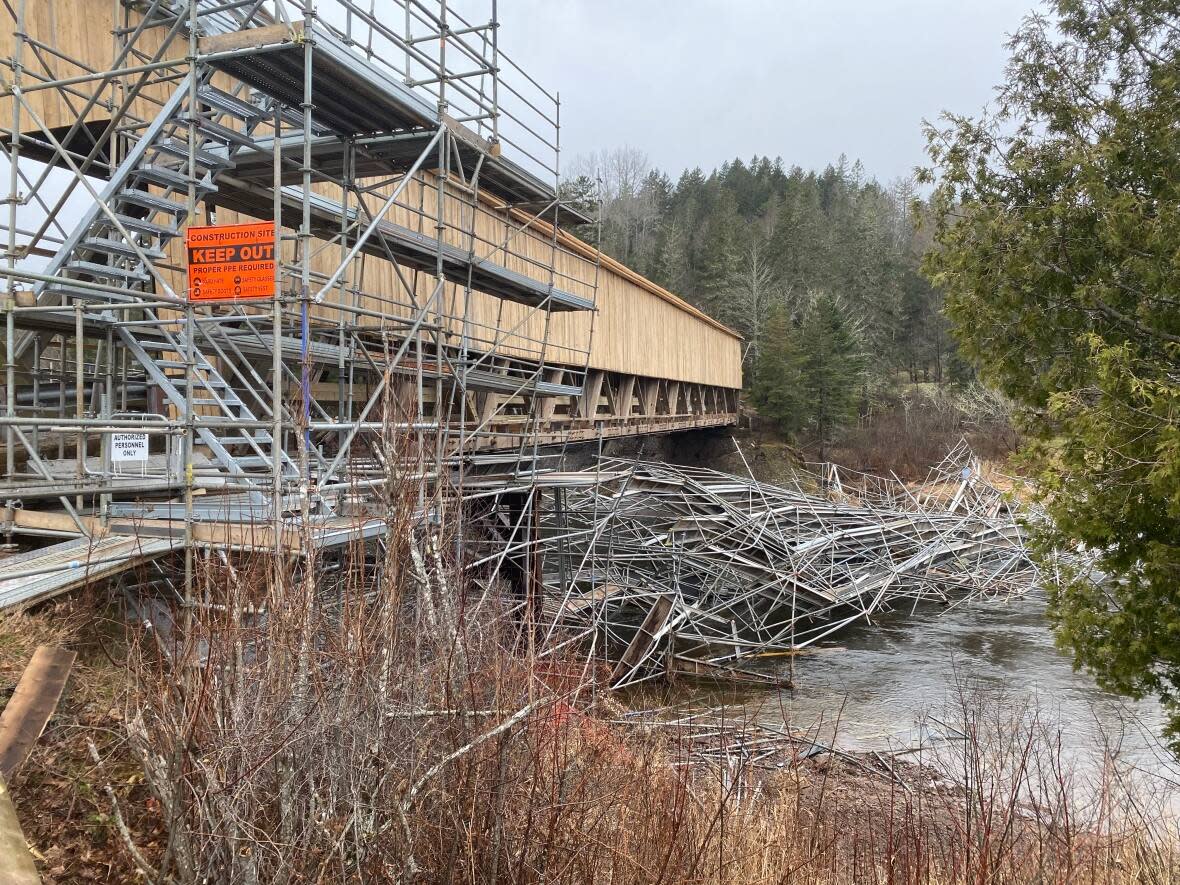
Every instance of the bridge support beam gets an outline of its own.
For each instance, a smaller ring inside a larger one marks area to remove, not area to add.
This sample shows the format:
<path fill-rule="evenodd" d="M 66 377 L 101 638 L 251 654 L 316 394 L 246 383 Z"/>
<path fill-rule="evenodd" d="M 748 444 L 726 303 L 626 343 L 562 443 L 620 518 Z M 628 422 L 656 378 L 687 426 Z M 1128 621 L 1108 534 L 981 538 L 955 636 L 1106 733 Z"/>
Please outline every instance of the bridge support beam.
<path fill-rule="evenodd" d="M 592 420 L 596 417 L 599 402 L 606 373 L 602 371 L 591 370 L 587 375 L 584 387 L 578 406 L 578 413 L 577 417 Z"/>

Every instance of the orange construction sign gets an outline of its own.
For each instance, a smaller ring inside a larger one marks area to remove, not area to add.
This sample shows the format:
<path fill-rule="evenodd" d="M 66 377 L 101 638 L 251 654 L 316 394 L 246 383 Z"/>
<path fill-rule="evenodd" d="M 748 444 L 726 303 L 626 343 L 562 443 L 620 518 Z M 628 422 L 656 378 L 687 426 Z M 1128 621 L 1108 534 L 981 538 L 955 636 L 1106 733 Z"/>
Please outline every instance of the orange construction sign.
<path fill-rule="evenodd" d="M 187 299 L 191 302 L 210 302 L 273 298 L 275 293 L 275 226 L 271 221 L 232 225 L 189 227 L 186 238 L 189 287 Z"/>

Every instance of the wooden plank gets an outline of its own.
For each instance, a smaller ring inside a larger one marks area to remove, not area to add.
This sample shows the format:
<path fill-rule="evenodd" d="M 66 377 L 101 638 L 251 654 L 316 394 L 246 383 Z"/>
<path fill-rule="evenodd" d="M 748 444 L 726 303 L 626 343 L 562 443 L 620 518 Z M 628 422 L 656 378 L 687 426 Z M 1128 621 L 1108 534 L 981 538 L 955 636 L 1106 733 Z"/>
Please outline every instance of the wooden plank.
<path fill-rule="evenodd" d="M 71 668 L 76 656 L 75 652 L 58 647 L 42 645 L 36 649 L 13 694 L 0 717 L 0 776 L 10 778 L 20 767 L 43 732 L 61 697 Z"/>
<path fill-rule="evenodd" d="M 0 777 L 0 880 L 8 885 L 36 885 L 41 881 L 37 872 L 34 860 L 20 826 L 7 784 Z"/>
<path fill-rule="evenodd" d="M 283 24 L 247 29 L 204 37 L 199 40 L 199 54 L 206 55 L 242 49 L 260 47 L 278 43 L 293 41 L 297 35 L 302 33 L 302 21 L 290 26 Z"/>
<path fill-rule="evenodd" d="M 622 678 L 631 674 L 634 669 L 649 655 L 657 641 L 657 635 L 666 623 L 673 610 L 673 597 L 669 594 L 660 594 L 653 603 L 639 629 L 627 647 L 612 671 L 609 682 L 613 685 Z"/>
<path fill-rule="evenodd" d="M 498 146 L 479 136 L 465 125 L 447 113 L 442 113 L 441 117 L 444 124 L 457 139 L 479 151 L 497 156 L 499 155 Z"/>
<path fill-rule="evenodd" d="M 586 593 L 578 595 L 572 595 L 565 603 L 561 610 L 561 614 L 575 614 L 594 606 L 614 595 L 632 590 L 634 588 L 611 584 L 605 584 Z"/>
<path fill-rule="evenodd" d="M 727 683 L 752 684 L 779 687 L 792 687 L 789 677 L 721 664 L 681 655 L 672 655 L 670 670 L 673 675 L 689 676 L 697 679 L 712 680 Z"/>

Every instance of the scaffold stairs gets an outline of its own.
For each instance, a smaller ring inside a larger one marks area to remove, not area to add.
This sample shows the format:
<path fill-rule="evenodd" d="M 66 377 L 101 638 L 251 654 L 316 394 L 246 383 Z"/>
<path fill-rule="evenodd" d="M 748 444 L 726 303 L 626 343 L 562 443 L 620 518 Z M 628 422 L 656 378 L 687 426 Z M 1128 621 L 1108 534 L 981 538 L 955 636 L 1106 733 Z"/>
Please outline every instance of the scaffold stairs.
<path fill-rule="evenodd" d="M 226 419 L 239 427 L 207 426 L 209 422 L 196 418 L 195 431 L 199 442 L 207 447 L 215 461 L 232 476 L 241 479 L 250 479 L 250 467 L 271 466 L 274 454 L 272 448 L 273 437 L 270 431 L 257 425 L 273 418 L 270 413 L 256 414 L 204 353 L 194 345 L 191 349 L 192 363 L 186 361 L 190 349 L 187 332 L 183 327 L 173 333 L 165 323 L 160 325 L 164 337 L 147 345 L 136 337 L 132 328 L 122 326 L 118 330 L 122 342 L 144 367 L 152 381 L 163 393 L 173 407 L 183 415 L 190 406 L 198 413 L 213 413 L 213 417 Z M 278 454 L 281 472 L 287 476 L 298 476 L 298 467 L 284 448 L 280 447 Z M 251 498 L 261 502 L 264 496 L 261 485 L 258 492 L 251 492 Z M 244 448 L 245 454 L 232 454 L 229 448 Z M 173 359 L 161 359 L 152 353 L 172 355 Z M 260 394 L 254 393 L 253 398 L 259 403 L 265 402 Z"/>
<path fill-rule="evenodd" d="M 135 142 L 93 205 L 86 211 L 44 273 L 55 278 L 34 290 L 38 305 L 48 305 L 83 300 L 99 303 L 132 302 L 143 319 L 128 323 L 125 316 L 109 310 L 119 338 L 181 417 L 193 409 L 198 440 L 230 476 L 258 482 L 259 490 L 250 495 L 263 500 L 262 472 L 251 477 L 249 467 L 273 464 L 272 434 L 260 425 L 273 419 L 264 396 L 250 389 L 253 409 L 219 370 L 214 360 L 227 362 L 226 354 L 197 323 L 190 331 L 178 317 L 163 314 L 172 308 L 158 306 L 161 300 L 182 304 L 184 293 L 173 293 L 154 263 L 166 260 L 170 243 L 180 236 L 188 215 L 190 188 L 199 200 L 217 190 L 216 176 L 232 168 L 236 151 L 254 144 L 252 132 L 267 112 L 211 85 L 212 68 L 183 77 L 142 136 Z M 293 459 L 284 450 L 278 454 L 284 475 L 299 475 Z M 236 428 L 221 428 L 220 423 L 240 425 Z M 201 347 L 211 348 L 212 360 Z"/>
<path fill-rule="evenodd" d="M 180 301 L 154 264 L 166 257 L 169 243 L 179 236 L 188 214 L 190 189 L 198 200 L 217 190 L 216 176 L 233 166 L 235 152 L 254 143 L 250 133 L 264 115 L 263 110 L 211 86 L 212 69 L 182 78 L 143 134 L 132 143 L 123 160 L 43 272 L 55 280 L 40 283 L 33 289 L 38 305 L 51 305 L 70 299 L 87 298 L 94 301 L 140 300 L 153 290 Z M 190 94 L 195 94 L 197 104 L 190 107 Z M 24 350 L 24 341 L 17 348 L 18 354 Z"/>

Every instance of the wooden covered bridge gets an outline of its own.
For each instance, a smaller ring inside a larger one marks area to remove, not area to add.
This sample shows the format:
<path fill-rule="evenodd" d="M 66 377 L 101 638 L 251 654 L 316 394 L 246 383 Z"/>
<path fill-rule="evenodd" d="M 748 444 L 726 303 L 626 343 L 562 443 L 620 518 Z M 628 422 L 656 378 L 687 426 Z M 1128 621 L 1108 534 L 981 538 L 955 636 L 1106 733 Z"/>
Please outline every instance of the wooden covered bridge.
<path fill-rule="evenodd" d="M 463 477 L 542 477 L 546 451 L 574 442 L 734 424 L 741 381 L 740 336 L 568 232 L 592 230 L 594 221 L 559 200 L 559 100 L 498 49 L 498 21 L 467 21 L 437 0 L 11 0 L 0 13 L 0 113 L 9 194 L 1 213 L 6 344 L 2 529 L 94 542 L 105 537 L 150 534 L 173 543 L 279 547 L 315 523 L 319 545 L 362 535 L 380 522 L 369 505 L 395 476 L 462 485 Z"/>

